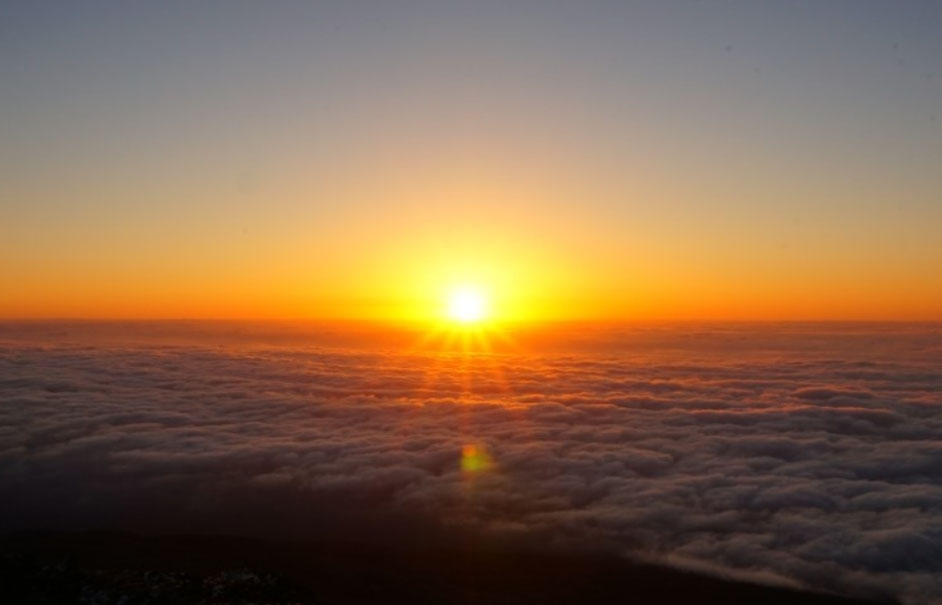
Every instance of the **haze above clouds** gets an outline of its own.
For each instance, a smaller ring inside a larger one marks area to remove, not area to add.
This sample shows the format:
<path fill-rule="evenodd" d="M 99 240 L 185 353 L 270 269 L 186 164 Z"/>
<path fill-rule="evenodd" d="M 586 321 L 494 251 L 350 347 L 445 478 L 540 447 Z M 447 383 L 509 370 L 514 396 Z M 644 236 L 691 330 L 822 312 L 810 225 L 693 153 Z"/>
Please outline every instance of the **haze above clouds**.
<path fill-rule="evenodd" d="M 938 325 L 865 325 L 665 326 L 583 334 L 577 347 L 553 346 L 550 353 L 514 352 L 475 355 L 381 348 L 234 336 L 207 338 L 198 324 L 176 326 L 178 334 L 197 333 L 203 343 L 133 339 L 137 344 L 89 337 L 98 327 L 6 324 L 0 335 L 0 529 L 119 527 L 138 530 L 224 531 L 278 537 L 335 535 L 416 539 L 418 528 L 489 530 L 499 535 L 539 535 L 552 542 L 595 541 L 638 556 L 760 580 L 865 595 L 896 595 L 914 603 L 942 597 L 942 338 Z M 468 445 L 484 451 L 492 464 L 461 464 Z"/>

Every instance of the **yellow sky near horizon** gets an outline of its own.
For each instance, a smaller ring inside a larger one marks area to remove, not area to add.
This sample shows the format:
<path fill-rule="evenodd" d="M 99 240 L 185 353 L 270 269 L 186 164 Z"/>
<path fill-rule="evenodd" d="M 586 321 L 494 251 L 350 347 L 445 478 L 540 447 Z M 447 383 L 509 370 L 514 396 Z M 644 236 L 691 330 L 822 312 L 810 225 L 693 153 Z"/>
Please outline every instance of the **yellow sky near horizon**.
<path fill-rule="evenodd" d="M 705 188 L 695 192 L 644 174 L 594 181 L 574 168 L 563 175 L 540 166 L 510 170 L 480 161 L 471 166 L 448 157 L 417 156 L 370 171 L 370 182 L 333 180 L 325 185 L 302 179 L 288 187 L 262 187 L 248 193 L 240 189 L 169 184 L 147 194 L 115 190 L 110 195 L 138 198 L 136 205 L 113 204 L 93 225 L 83 224 L 80 209 L 65 204 L 72 191 L 44 193 L 47 199 L 63 198 L 57 221 L 20 227 L 19 235 L 0 243 L 7 261 L 0 269 L 0 279 L 10 286 L 0 298 L 0 317 L 435 319 L 441 317 L 449 290 L 466 284 L 486 291 L 496 318 L 510 320 L 607 319 L 942 319 L 942 281 L 931 235 L 889 242 L 879 240 L 888 223 L 872 221 L 848 243 L 846 233 L 832 238 L 827 220 L 805 225 L 782 214 L 758 218 L 749 206 L 718 212 L 729 201 Z M 199 206 L 160 204 L 168 186 L 203 200 Z M 738 183 L 739 195 L 755 199 L 769 194 L 770 185 Z M 657 204 L 685 209 L 685 214 L 657 212 Z M 336 199 L 328 212 L 310 199 Z M 809 193 L 795 186 L 795 196 Z"/>

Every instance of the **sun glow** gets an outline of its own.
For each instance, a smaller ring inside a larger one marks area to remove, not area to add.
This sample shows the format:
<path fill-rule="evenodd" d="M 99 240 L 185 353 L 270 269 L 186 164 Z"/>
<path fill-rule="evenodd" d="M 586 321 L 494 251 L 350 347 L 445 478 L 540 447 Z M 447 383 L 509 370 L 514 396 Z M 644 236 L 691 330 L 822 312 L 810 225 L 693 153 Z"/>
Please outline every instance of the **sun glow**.
<path fill-rule="evenodd" d="M 488 314 L 488 307 L 486 298 L 480 290 L 470 287 L 463 286 L 452 290 L 448 298 L 448 316 L 453 320 L 466 324 L 479 322 L 487 318 Z"/>
<path fill-rule="evenodd" d="M 516 350 L 517 344 L 506 329 L 504 299 L 495 299 L 496 289 L 489 283 L 487 287 L 479 286 L 484 281 L 476 282 L 452 282 L 452 287 L 440 292 L 438 320 L 430 322 L 414 345 L 416 350 L 441 352 L 447 354 L 459 353 L 467 355 L 486 354 L 506 350 Z"/>

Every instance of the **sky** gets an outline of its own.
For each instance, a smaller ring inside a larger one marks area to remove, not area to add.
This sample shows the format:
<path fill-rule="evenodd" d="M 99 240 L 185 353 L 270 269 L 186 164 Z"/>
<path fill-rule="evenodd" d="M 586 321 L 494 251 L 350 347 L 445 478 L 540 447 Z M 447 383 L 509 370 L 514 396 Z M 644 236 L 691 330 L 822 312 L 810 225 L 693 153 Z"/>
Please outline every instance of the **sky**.
<path fill-rule="evenodd" d="M 460 283 L 486 291 L 497 316 L 507 319 L 942 319 L 942 5 L 936 2 L 346 2 L 60 3 L 3 1 L 0 15 L 0 317 L 424 319 L 439 313 L 444 292 Z"/>

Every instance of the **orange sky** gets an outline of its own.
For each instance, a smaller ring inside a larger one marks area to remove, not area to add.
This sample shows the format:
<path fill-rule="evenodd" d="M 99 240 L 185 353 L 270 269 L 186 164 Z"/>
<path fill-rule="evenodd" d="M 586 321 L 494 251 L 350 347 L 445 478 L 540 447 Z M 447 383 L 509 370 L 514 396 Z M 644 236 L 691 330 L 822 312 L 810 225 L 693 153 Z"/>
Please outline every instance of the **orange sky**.
<path fill-rule="evenodd" d="M 913 31 L 903 64 L 881 37 L 890 16 L 848 31 L 780 28 L 770 8 L 754 8 L 756 20 L 706 20 L 654 4 L 642 9 L 611 7 L 578 18 L 549 11 L 507 14 L 487 7 L 472 15 L 450 10 L 378 16 L 353 7 L 260 13 L 251 5 L 203 16 L 171 8 L 133 8 L 118 16 L 84 14 L 60 20 L 26 10 L 0 49 L 0 74 L 8 89 L 0 115 L 9 126 L 0 143 L 0 317 L 281 318 L 436 319 L 451 287 L 469 284 L 486 292 L 499 319 L 942 319 L 942 144 L 942 120 L 935 120 L 942 80 L 922 77 L 938 66 L 938 39 Z"/>

